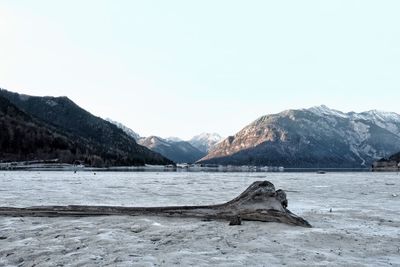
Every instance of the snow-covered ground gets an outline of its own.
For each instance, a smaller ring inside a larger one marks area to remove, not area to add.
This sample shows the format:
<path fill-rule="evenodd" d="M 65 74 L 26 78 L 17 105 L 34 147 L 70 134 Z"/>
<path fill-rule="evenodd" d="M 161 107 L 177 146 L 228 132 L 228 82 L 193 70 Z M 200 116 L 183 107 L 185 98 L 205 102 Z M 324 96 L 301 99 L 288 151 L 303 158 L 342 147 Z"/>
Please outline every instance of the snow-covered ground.
<path fill-rule="evenodd" d="M 89 172 L 0 172 L 0 206 L 15 206 L 84 204 L 103 205 L 148 206 L 221 203 L 234 198 L 255 180 L 270 180 L 276 187 L 287 191 L 290 210 L 308 220 L 315 227 L 310 229 L 275 223 L 245 222 L 240 226 L 230 226 L 224 221 L 203 221 L 196 219 L 149 217 L 131 217 L 127 216 L 80 218 L 22 218 L 0 217 L 0 266 L 212 266 L 400 266 L 400 176 L 395 173 L 328 173 L 324 175 L 311 173 L 199 173 L 99 172 L 95 175 Z"/>

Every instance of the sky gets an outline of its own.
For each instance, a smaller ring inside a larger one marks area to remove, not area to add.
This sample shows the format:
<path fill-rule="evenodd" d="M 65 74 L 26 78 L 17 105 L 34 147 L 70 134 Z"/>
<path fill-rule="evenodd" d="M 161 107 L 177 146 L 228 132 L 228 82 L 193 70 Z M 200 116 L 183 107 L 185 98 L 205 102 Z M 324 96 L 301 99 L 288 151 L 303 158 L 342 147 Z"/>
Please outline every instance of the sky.
<path fill-rule="evenodd" d="M 304 108 L 323 104 L 342 111 L 363 111 L 375 109 L 400 113 L 400 1 L 337 0 L 333 1 L 266 1 L 203 0 L 199 1 L 175 0 L 163 1 L 107 0 L 67 0 L 63 1 L 41 0 L 0 0 L 0 87 L 16 92 L 33 95 L 67 96 L 85 109 L 98 116 L 119 121 L 143 136 L 156 135 L 164 137 L 176 136 L 186 140 L 202 132 L 216 132 L 224 136 L 232 135 L 262 115 L 280 112 L 287 109 Z"/>

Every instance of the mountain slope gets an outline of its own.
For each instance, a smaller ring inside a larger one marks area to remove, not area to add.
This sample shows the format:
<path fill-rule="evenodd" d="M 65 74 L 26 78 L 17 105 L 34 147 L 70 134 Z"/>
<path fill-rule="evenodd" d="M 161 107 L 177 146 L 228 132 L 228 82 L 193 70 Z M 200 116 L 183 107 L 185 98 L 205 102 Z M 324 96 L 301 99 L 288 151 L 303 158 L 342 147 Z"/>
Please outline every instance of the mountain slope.
<path fill-rule="evenodd" d="M 216 144 L 222 140 L 221 136 L 215 133 L 203 133 L 193 137 L 192 139 L 188 141 L 191 145 L 195 147 L 201 151 L 205 153 L 208 153 Z"/>
<path fill-rule="evenodd" d="M 92 153 L 98 154 L 101 158 L 97 165 L 126 165 L 157 164 L 170 164 L 171 162 L 160 155 L 144 147 L 137 144 L 134 139 L 129 136 L 115 125 L 91 114 L 77 105 L 66 97 L 41 97 L 22 95 L 1 89 L 0 95 L 7 99 L 17 107 L 29 115 L 51 126 L 66 135 L 70 136 L 79 143 L 84 144 L 87 149 Z"/>
<path fill-rule="evenodd" d="M 206 154 L 193 147 L 190 143 L 183 141 L 179 141 L 177 142 L 171 141 L 154 136 L 149 137 L 145 138 L 139 140 L 138 143 L 150 149 L 159 153 L 167 158 L 172 160 L 177 163 L 193 163 L 201 158 Z"/>
<path fill-rule="evenodd" d="M 320 106 L 309 109 L 284 111 L 278 114 L 263 116 L 244 128 L 234 136 L 229 137 L 220 143 L 205 157 L 198 162 L 209 163 L 242 165 L 246 164 L 257 165 L 269 165 L 291 167 L 357 167 L 368 166 L 377 159 L 400 150 L 400 115 L 393 113 L 381 113 L 374 111 L 359 113 L 344 113 L 330 109 L 325 106 Z"/>
<path fill-rule="evenodd" d="M 140 135 L 128 127 L 123 124 L 108 118 L 105 120 L 115 125 L 119 128 L 123 130 L 127 135 L 131 137 L 137 142 L 141 137 Z"/>

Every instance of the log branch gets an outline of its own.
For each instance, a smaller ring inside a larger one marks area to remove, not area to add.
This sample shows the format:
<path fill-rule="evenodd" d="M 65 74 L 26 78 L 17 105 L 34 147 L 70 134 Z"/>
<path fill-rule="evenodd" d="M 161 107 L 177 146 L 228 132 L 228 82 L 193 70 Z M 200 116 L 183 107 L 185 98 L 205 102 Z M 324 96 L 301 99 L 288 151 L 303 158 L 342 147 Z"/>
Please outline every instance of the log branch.
<path fill-rule="evenodd" d="M 8 216 L 45 217 L 78 216 L 76 217 L 121 215 L 138 216 L 142 215 L 151 216 L 186 217 L 192 217 L 208 219 L 222 219 L 230 221 L 235 217 L 245 221 L 277 222 L 306 227 L 312 227 L 307 221 L 291 212 L 287 209 L 288 203 L 284 190 L 276 190 L 273 184 L 267 181 L 257 181 L 248 187 L 244 192 L 234 199 L 223 204 L 198 206 L 177 206 L 155 207 L 132 207 L 110 206 L 89 206 L 79 205 L 57 206 L 43 206 L 22 208 L 8 207 L 0 207 L 0 216 Z"/>

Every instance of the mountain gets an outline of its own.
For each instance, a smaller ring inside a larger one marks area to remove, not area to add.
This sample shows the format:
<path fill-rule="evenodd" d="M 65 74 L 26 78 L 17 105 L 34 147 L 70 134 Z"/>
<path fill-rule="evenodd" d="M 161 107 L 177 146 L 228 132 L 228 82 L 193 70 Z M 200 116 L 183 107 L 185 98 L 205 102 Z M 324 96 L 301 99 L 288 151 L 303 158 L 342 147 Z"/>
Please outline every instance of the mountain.
<path fill-rule="evenodd" d="M 105 119 L 105 120 L 115 125 L 119 128 L 123 130 L 127 135 L 131 137 L 136 141 L 140 139 L 142 137 L 137 133 L 135 132 L 131 129 L 123 124 L 108 118 Z"/>
<path fill-rule="evenodd" d="M 19 94 L 0 89 L 0 96 L 5 98 L 20 110 L 41 123 L 51 131 L 55 130 L 65 136 L 68 136 L 76 144 L 80 144 L 88 157 L 98 155 L 93 161 L 88 162 L 89 165 L 104 166 L 138 165 L 149 164 L 170 164 L 171 161 L 158 154 L 144 147 L 137 144 L 134 139 L 129 136 L 122 130 L 113 124 L 91 114 L 77 105 L 72 101 L 66 97 L 40 97 L 24 95 Z M 24 136 L 19 137 L 24 139 Z"/>
<path fill-rule="evenodd" d="M 268 165 L 290 167 L 313 167 L 317 168 L 330 167 L 368 167 L 376 160 L 400 150 L 400 114 L 384 112 L 374 110 L 360 113 L 351 112 L 345 113 L 322 106 L 307 109 L 295 110 L 289 110 L 276 114 L 263 116 L 250 124 L 233 136 L 228 137 L 213 148 L 206 157 L 202 158 L 199 162 L 204 163 L 243 165 Z"/>
<path fill-rule="evenodd" d="M 135 132 L 129 128 L 122 124 L 117 122 L 110 119 L 105 119 L 114 124 L 121 129 L 130 136 L 136 140 L 139 144 L 144 146 L 151 150 L 156 152 L 173 161 L 177 163 L 193 163 L 207 154 L 203 152 L 194 147 L 188 142 L 181 139 L 177 137 L 173 137 L 163 138 L 155 136 L 145 137 L 141 137 Z"/>
<path fill-rule="evenodd" d="M 167 140 L 156 136 L 150 136 L 150 137 L 139 139 L 138 143 L 150 149 L 159 153 L 167 158 L 172 160 L 177 163 L 193 163 L 202 158 L 206 154 L 194 147 L 189 143 L 185 141 L 180 141 L 176 142 Z"/>
<path fill-rule="evenodd" d="M 219 142 L 223 139 L 222 138 L 221 136 L 215 133 L 202 133 L 202 134 L 194 136 L 191 140 L 188 141 L 191 145 L 195 147 L 201 151 L 207 154 L 210 150 L 212 148 Z"/>
<path fill-rule="evenodd" d="M 77 154 L 77 145 L 73 140 L 62 134 L 55 131 L 52 127 L 38 121 L 19 109 L 5 98 L 0 96 L 0 161 L 21 161 L 34 160 L 39 158 L 45 160 L 60 158 L 65 159 L 70 158 L 72 154 Z"/>

